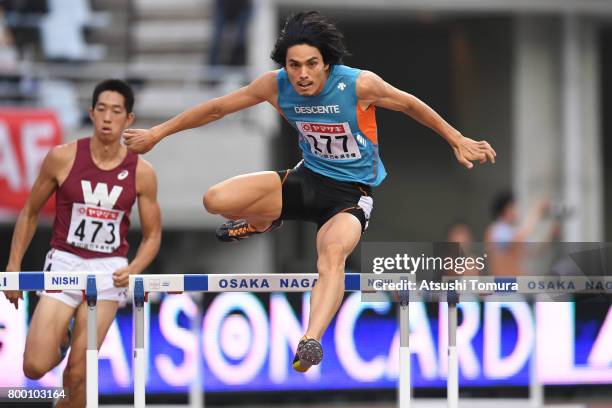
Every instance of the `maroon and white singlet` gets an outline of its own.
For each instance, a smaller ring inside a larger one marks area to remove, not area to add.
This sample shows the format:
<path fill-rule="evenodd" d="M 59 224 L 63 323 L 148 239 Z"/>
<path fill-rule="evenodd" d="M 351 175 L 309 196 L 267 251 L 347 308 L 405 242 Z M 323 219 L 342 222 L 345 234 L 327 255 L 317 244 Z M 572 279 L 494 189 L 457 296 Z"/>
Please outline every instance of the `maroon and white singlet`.
<path fill-rule="evenodd" d="M 112 170 L 103 170 L 97 167 L 91 156 L 90 147 L 91 137 L 77 140 L 76 158 L 68 176 L 56 192 L 56 212 L 51 243 L 52 248 L 74 254 L 82 258 L 126 257 L 129 246 L 126 240 L 126 235 L 130 225 L 129 215 L 136 199 L 136 170 L 138 155 L 129 151 L 122 163 Z"/>

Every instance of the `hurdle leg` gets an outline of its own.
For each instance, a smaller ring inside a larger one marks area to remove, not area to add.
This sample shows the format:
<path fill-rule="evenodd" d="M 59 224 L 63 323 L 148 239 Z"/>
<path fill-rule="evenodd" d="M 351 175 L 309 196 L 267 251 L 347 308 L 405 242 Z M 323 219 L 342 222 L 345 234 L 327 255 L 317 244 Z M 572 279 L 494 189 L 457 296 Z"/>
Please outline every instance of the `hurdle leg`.
<path fill-rule="evenodd" d="M 195 375 L 190 385 L 189 406 L 193 408 L 204 408 L 203 383 L 203 372 L 202 361 L 200 358 L 200 353 L 196 352 L 196 360 Z M 197 312 L 191 322 L 191 327 L 193 335 L 196 340 L 196 351 L 200 348 L 202 344 L 202 334 L 200 317 L 203 316 L 202 309 L 203 294 L 195 292 L 192 296 L 195 303 Z"/>
<path fill-rule="evenodd" d="M 144 340 L 144 322 L 145 318 L 144 313 L 144 304 L 135 309 L 135 338 L 134 361 L 134 402 L 136 408 L 145 408 L 145 382 L 146 366 Z"/>
<path fill-rule="evenodd" d="M 399 355 L 400 359 L 399 392 L 399 408 L 410 408 L 411 392 L 411 382 L 410 378 L 411 372 L 409 342 L 409 301 L 402 301 L 400 304 L 400 351 Z"/>
<path fill-rule="evenodd" d="M 97 304 L 96 281 L 94 275 L 89 275 L 87 283 L 86 298 L 88 307 L 87 322 L 87 339 L 86 362 L 86 408 L 98 408 L 98 374 L 97 319 Z"/>
<path fill-rule="evenodd" d="M 544 389 L 537 376 L 537 330 L 535 329 L 535 325 L 537 322 L 537 298 L 536 301 L 532 302 L 531 307 L 534 317 L 534 335 L 533 346 L 529 369 L 529 404 L 531 408 L 540 408 L 544 406 Z"/>
<path fill-rule="evenodd" d="M 134 294 L 134 361 L 133 365 L 134 375 L 134 404 L 135 408 L 145 408 L 145 391 L 146 365 L 145 342 L 145 330 L 144 291 L 142 278 L 136 278 Z"/>
<path fill-rule="evenodd" d="M 448 304 L 448 363 L 447 386 L 448 408 L 457 408 L 459 399 L 459 389 L 458 378 L 459 374 L 458 369 L 458 357 L 456 348 L 457 328 L 457 304 L 453 301 L 449 301 Z"/>

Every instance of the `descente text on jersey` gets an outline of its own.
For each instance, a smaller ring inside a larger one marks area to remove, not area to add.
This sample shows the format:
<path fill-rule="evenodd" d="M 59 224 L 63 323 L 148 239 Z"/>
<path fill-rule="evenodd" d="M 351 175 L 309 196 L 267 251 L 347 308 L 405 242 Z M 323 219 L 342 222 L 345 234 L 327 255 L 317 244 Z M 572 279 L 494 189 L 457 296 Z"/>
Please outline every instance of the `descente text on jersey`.
<path fill-rule="evenodd" d="M 324 114 L 337 113 L 341 113 L 339 105 L 321 105 L 317 106 L 294 106 L 295 113 L 300 114 Z"/>

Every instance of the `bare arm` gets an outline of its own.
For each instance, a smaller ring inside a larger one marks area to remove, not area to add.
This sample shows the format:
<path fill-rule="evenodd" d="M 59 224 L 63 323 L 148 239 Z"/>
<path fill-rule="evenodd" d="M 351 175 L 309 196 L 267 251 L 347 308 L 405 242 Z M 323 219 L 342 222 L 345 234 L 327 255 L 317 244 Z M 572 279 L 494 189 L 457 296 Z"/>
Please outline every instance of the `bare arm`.
<path fill-rule="evenodd" d="M 67 164 L 70 160 L 70 146 L 63 145 L 52 148 L 43 161 L 39 174 L 33 185 L 24 207 L 19 214 L 14 230 L 12 239 L 7 271 L 20 271 L 23 257 L 27 249 L 36 230 L 39 214 L 42 208 L 49 198 L 58 187 L 57 175 Z"/>
<path fill-rule="evenodd" d="M 248 85 L 226 95 L 203 102 L 183 112 L 167 121 L 147 130 L 143 129 L 127 129 L 123 135 L 127 147 L 132 151 L 139 153 L 145 153 L 154 147 L 159 141 L 168 136 L 181 131 L 202 126 L 222 118 L 227 115 L 255 105 L 265 101 L 275 104 L 277 91 L 276 78 L 277 71 L 271 71 L 256 79 Z"/>
<path fill-rule="evenodd" d="M 23 257 L 32 239 L 37 227 L 39 214 L 42 208 L 49 198 L 58 187 L 57 176 L 58 172 L 70 162 L 70 146 L 63 145 L 54 148 L 48 153 L 43 162 L 38 176 L 33 185 L 30 193 L 23 208 L 20 212 L 15 225 L 12 238 L 9 259 L 5 270 L 11 272 L 16 272 L 20 271 Z M 20 292 L 6 292 L 5 295 L 16 308 L 18 307 L 18 299 L 22 297 Z"/>
<path fill-rule="evenodd" d="M 136 186 L 138 197 L 139 216 L 142 232 L 142 238 L 135 257 L 129 265 L 114 272 L 113 277 L 114 285 L 118 287 L 127 286 L 130 274 L 139 274 L 150 264 L 157 254 L 159 250 L 161 241 L 161 213 L 157 198 L 157 181 L 155 173 L 150 164 L 143 159 L 139 159 L 136 172 Z"/>
<path fill-rule="evenodd" d="M 433 130 L 445 139 L 452 147 L 458 161 L 469 169 L 473 167 L 471 161 L 475 160 L 484 163 L 488 160 L 494 163 L 496 153 L 486 141 L 477 142 L 463 136 L 430 107 L 415 96 L 394 87 L 372 72 L 364 71 L 359 77 L 357 83 L 357 95 L 361 106 L 365 108 L 372 105 L 401 112 Z"/>

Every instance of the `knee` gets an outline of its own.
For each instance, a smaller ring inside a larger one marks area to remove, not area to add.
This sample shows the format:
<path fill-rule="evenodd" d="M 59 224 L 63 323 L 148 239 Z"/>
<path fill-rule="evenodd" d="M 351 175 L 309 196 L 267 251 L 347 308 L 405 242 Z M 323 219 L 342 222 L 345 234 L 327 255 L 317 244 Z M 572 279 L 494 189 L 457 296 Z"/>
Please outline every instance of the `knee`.
<path fill-rule="evenodd" d="M 216 186 L 212 186 L 204 195 L 203 200 L 203 204 L 205 208 L 209 213 L 214 214 L 219 214 L 223 212 L 224 205 L 223 204 L 224 200 L 223 196 L 224 196 L 222 189 Z"/>
<path fill-rule="evenodd" d="M 24 375 L 29 379 L 34 380 L 38 380 L 46 374 L 46 370 L 43 366 L 32 359 L 25 356 L 23 363 L 23 367 Z"/>
<path fill-rule="evenodd" d="M 346 254 L 343 246 L 339 244 L 329 244 L 320 251 L 317 263 L 318 271 L 320 275 L 333 276 L 337 277 L 343 275 L 346 257 Z"/>

